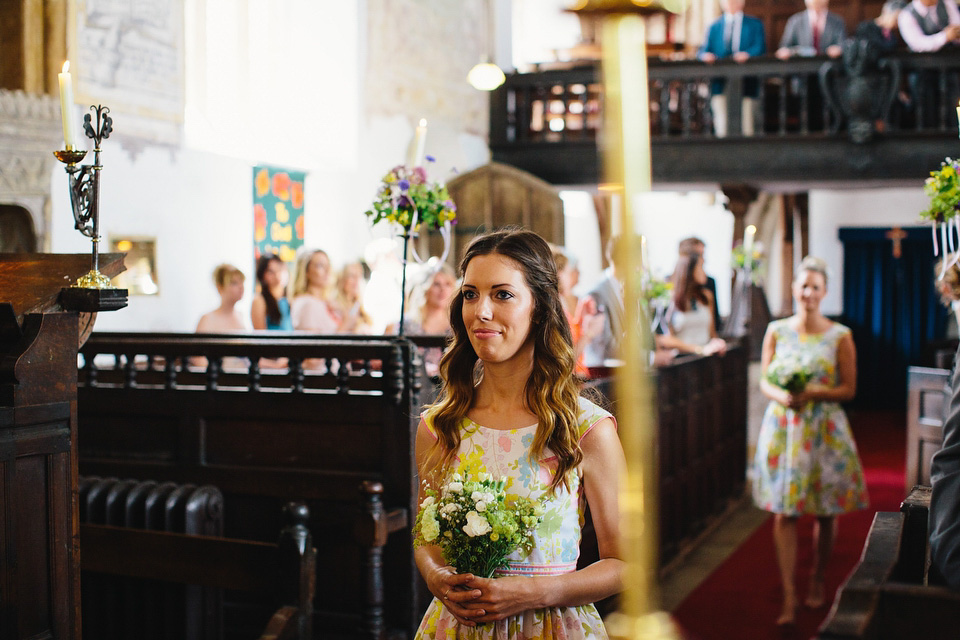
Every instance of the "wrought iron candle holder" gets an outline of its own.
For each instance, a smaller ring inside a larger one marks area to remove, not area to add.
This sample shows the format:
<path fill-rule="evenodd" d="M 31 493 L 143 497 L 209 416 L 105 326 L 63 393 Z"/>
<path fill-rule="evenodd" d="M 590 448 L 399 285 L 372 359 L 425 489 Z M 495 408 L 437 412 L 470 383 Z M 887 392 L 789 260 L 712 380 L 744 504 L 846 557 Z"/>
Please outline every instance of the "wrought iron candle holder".
<path fill-rule="evenodd" d="M 91 114 L 86 114 L 84 118 L 84 130 L 87 137 L 95 140 L 94 165 L 77 165 L 87 155 L 85 150 L 68 149 L 55 151 L 54 155 L 66 165 L 65 169 L 69 176 L 71 206 L 75 222 L 75 228 L 92 240 L 92 259 L 91 270 L 77 281 L 72 287 L 88 289 L 116 289 L 110 283 L 110 279 L 99 272 L 99 180 L 102 167 L 100 160 L 101 142 L 108 137 L 112 131 L 112 119 L 109 115 L 109 108 L 99 105 L 89 107 L 96 112 L 96 123 L 94 127 Z"/>

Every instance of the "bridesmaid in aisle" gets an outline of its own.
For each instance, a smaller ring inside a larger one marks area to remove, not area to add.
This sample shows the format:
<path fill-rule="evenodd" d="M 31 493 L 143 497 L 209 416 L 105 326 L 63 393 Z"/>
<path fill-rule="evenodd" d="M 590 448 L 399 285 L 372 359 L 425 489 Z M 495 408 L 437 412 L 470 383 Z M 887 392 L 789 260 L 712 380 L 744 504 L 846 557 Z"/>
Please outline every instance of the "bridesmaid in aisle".
<path fill-rule="evenodd" d="M 754 502 L 762 509 L 775 513 L 773 535 L 783 592 L 782 610 L 776 623 L 782 627 L 794 625 L 799 602 L 795 586 L 797 555 L 797 518 L 806 514 L 817 516 L 813 542 L 813 561 L 804 605 L 814 609 L 825 606 L 824 575 L 837 533 L 837 515 L 866 508 L 868 503 L 863 470 L 845 412 L 838 403 L 850 401 L 856 393 L 856 352 L 850 329 L 825 317 L 819 309 L 827 287 L 827 270 L 824 261 L 807 256 L 797 269 L 792 288 L 796 309 L 795 315 L 770 323 L 763 341 L 760 389 L 770 401 L 762 422 L 754 463 Z"/>

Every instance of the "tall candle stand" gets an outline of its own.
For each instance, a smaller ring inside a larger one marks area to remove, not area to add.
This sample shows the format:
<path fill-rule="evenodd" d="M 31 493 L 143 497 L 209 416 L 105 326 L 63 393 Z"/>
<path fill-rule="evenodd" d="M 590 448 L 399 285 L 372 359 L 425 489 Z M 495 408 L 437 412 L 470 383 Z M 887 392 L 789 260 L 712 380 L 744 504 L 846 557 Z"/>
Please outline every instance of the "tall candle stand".
<path fill-rule="evenodd" d="M 121 308 L 126 305 L 127 290 L 113 287 L 109 278 L 99 272 L 99 180 L 102 167 L 100 157 L 102 140 L 107 139 L 112 131 L 112 119 L 109 115 L 110 109 L 98 104 L 89 108 L 96 113 L 96 124 L 89 112 L 84 118 L 84 130 L 87 137 L 95 140 L 94 165 L 77 165 L 86 155 L 86 150 L 70 148 L 53 152 L 56 158 L 66 165 L 65 169 L 69 177 L 70 200 L 76 228 L 82 234 L 90 238 L 92 243 L 91 269 L 75 283 L 61 291 L 61 301 L 65 307 L 81 311 L 97 311 Z"/>

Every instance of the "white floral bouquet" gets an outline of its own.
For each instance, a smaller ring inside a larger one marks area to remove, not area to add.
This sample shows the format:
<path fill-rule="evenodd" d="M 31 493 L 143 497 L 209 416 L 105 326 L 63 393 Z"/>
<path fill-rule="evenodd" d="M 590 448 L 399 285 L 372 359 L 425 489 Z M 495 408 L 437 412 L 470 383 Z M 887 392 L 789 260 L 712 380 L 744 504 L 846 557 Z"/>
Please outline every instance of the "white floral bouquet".
<path fill-rule="evenodd" d="M 796 356 L 776 356 L 767 367 L 766 378 L 770 383 L 786 390 L 791 393 L 802 392 L 813 377 L 811 362 Z"/>
<path fill-rule="evenodd" d="M 544 512 L 542 503 L 515 496 L 508 499 L 505 491 L 507 480 L 504 476 L 495 481 L 489 473 L 479 473 L 476 480 L 466 480 L 456 472 L 440 490 L 427 489 L 415 523 L 416 545 L 435 544 L 440 547 L 444 560 L 460 573 L 468 573 L 487 578 L 492 577 L 495 570 L 507 564 L 507 557 L 519 548 L 529 553 L 533 546 L 533 537 L 543 518 Z"/>

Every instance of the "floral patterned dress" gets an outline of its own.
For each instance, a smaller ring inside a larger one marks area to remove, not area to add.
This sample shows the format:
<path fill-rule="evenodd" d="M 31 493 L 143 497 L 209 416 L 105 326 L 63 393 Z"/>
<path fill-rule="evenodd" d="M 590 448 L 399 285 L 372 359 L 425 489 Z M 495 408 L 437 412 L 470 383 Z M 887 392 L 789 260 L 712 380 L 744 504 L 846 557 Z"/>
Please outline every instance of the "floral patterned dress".
<path fill-rule="evenodd" d="M 585 502 L 580 471 L 571 472 L 570 491 L 560 487 L 550 499 L 545 494 L 553 475 L 549 455 L 536 466 L 531 465 L 528 455 L 536 430 L 536 425 L 509 430 L 489 429 L 464 418 L 462 425 L 461 443 L 453 472 L 472 477 L 482 472 L 508 477 L 507 494 L 544 501 L 545 515 L 536 535 L 534 550 L 524 557 L 519 551 L 510 556 L 508 567 L 497 570 L 495 576 L 535 576 L 564 574 L 576 570 Z M 528 640 L 551 639 L 565 640 L 608 638 L 603 623 L 594 605 L 530 610 L 503 620 L 470 627 L 461 626 L 440 600 L 434 597 L 425 614 L 414 639 L 460 640 Z M 579 432 L 582 440 L 600 420 L 613 416 L 581 397 Z M 429 412 L 423 415 L 427 428 L 436 437 Z"/>
<path fill-rule="evenodd" d="M 863 472 L 846 415 L 837 402 L 810 402 L 798 412 L 773 401 L 767 407 L 762 421 L 754 463 L 753 497 L 757 506 L 770 512 L 796 516 L 807 514 L 828 516 L 867 508 L 868 502 Z M 784 362 L 801 362 L 813 373 L 810 381 L 829 386 L 837 381 L 837 348 L 841 339 L 850 333 L 850 329 L 835 322 L 823 334 L 798 334 L 785 319 L 773 322 L 767 330 L 776 336 L 776 349 L 770 366 Z"/>

